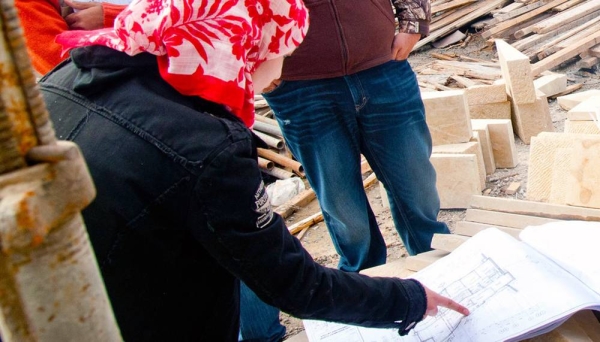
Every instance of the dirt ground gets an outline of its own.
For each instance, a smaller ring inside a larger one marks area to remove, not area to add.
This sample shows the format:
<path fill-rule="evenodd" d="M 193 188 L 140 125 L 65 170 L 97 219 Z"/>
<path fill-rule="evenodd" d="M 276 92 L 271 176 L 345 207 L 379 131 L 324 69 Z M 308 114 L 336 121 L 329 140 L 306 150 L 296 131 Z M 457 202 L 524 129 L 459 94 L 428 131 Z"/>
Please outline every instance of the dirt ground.
<path fill-rule="evenodd" d="M 515 136 L 515 141 L 519 163 L 515 168 L 507 169 L 497 169 L 495 173 L 487 176 L 486 187 L 491 192 L 487 195 L 497 197 L 508 197 L 518 199 L 526 199 L 527 179 L 527 170 L 529 154 L 529 146 L 525 144 Z M 376 183 L 366 190 L 388 248 L 388 263 L 408 256 L 407 252 L 394 227 L 389 208 L 385 208 L 382 204 L 379 184 Z M 497 61 L 496 51 L 480 38 L 474 36 L 470 44 L 463 47 L 457 46 L 444 49 L 424 48 L 411 54 L 409 61 L 413 67 L 432 61 L 431 52 L 462 55 L 489 61 Z M 322 222 L 311 227 L 301 238 L 302 243 L 319 264 L 336 268 L 339 258 L 334 249 L 325 224 Z M 595 70 L 584 70 L 576 68 L 573 61 L 552 70 L 567 74 L 569 85 L 575 83 L 585 84 L 579 91 L 597 88 L 600 82 L 600 77 L 595 74 Z M 558 106 L 556 100 L 549 100 L 549 105 L 556 133 L 563 131 L 566 112 Z M 441 210 L 438 219 L 447 223 L 452 231 L 456 223 L 463 220 L 466 210 Z M 301 320 L 283 313 L 280 317 L 281 321 L 287 328 L 287 334 L 284 340 L 302 331 L 303 327 Z M 319 211 L 318 203 L 316 200 L 307 206 L 301 209 L 287 219 L 288 226 Z M 503 190 L 512 182 L 521 182 L 521 187 L 514 195 L 507 195 Z"/>

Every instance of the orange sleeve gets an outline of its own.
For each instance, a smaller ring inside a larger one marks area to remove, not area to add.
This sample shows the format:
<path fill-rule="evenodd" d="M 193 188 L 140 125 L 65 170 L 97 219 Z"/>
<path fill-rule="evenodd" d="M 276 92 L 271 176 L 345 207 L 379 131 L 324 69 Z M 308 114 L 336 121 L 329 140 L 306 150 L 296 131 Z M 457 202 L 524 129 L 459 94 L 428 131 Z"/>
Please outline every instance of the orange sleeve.
<path fill-rule="evenodd" d="M 128 6 L 122 5 L 117 5 L 109 3 L 104 2 L 103 4 L 102 2 L 104 17 L 104 27 L 113 27 L 113 24 L 116 17 L 121 11 L 127 7 Z"/>
<path fill-rule="evenodd" d="M 35 70 L 42 75 L 45 74 L 60 62 L 68 57 L 68 55 L 61 57 L 62 47 L 55 42 L 55 37 L 59 34 L 69 29 L 68 28 L 58 9 L 58 1 L 46 0 L 15 0 L 15 5 L 17 9 L 32 64 Z"/>

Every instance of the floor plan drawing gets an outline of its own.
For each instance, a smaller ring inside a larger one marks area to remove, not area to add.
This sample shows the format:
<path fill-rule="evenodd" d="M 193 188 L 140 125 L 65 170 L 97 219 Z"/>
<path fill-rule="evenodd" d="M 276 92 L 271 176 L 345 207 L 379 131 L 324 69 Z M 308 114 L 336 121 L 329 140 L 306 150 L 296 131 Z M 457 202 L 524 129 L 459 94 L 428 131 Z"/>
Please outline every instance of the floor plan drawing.
<path fill-rule="evenodd" d="M 451 283 L 440 291 L 440 294 L 454 299 L 460 303 L 468 307 L 472 312 L 484 304 L 491 298 L 503 291 L 516 291 L 510 285 L 515 279 L 510 273 L 504 270 L 495 263 L 494 260 L 482 254 L 480 264 L 474 269 L 463 277 Z M 420 341 L 428 341 L 433 342 L 453 340 L 453 332 L 463 324 L 468 324 L 469 319 L 449 310 L 445 309 L 440 311 L 436 317 L 425 324 L 419 325 L 414 331 L 414 335 Z"/>

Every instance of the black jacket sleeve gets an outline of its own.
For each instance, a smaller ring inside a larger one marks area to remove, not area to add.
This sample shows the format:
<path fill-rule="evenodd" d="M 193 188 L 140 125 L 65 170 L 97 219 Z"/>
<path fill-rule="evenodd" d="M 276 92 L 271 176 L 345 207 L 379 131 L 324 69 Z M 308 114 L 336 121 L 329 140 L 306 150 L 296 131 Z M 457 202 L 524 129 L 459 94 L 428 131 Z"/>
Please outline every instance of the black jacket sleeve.
<path fill-rule="evenodd" d="M 296 238 L 289 233 L 282 218 L 272 212 L 257 163 L 256 146 L 249 131 L 240 128 L 227 145 L 215 152 L 204 169 L 195 190 L 198 208 L 191 208 L 197 213 L 199 224 L 193 233 L 217 261 L 238 278 L 242 280 L 264 301 L 298 318 L 323 320 L 379 328 L 397 328 L 402 335 L 423 318 L 426 307 L 425 291 L 417 280 L 403 280 L 395 278 L 372 278 L 367 276 L 323 267 L 315 262 Z"/>

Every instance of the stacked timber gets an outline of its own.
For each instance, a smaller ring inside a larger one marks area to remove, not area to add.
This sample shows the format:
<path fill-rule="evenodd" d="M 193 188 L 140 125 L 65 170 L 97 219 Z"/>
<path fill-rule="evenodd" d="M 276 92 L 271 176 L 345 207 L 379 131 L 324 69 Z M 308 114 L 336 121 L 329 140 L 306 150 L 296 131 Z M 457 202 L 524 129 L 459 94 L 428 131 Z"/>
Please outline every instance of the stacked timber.
<path fill-rule="evenodd" d="M 452 44 L 464 46 L 476 35 L 481 35 L 491 47 L 496 39 L 505 40 L 528 57 L 532 63 L 532 74 L 536 76 L 557 66 L 575 57 L 579 59 L 579 67 L 588 69 L 597 67 L 600 56 L 600 0 L 548 0 L 531 1 L 481 0 L 477 1 L 465 0 L 438 0 L 432 2 L 432 22 L 430 28 L 430 35 L 417 43 L 415 50 L 420 49 L 430 43 L 435 47 L 442 47 Z"/>

